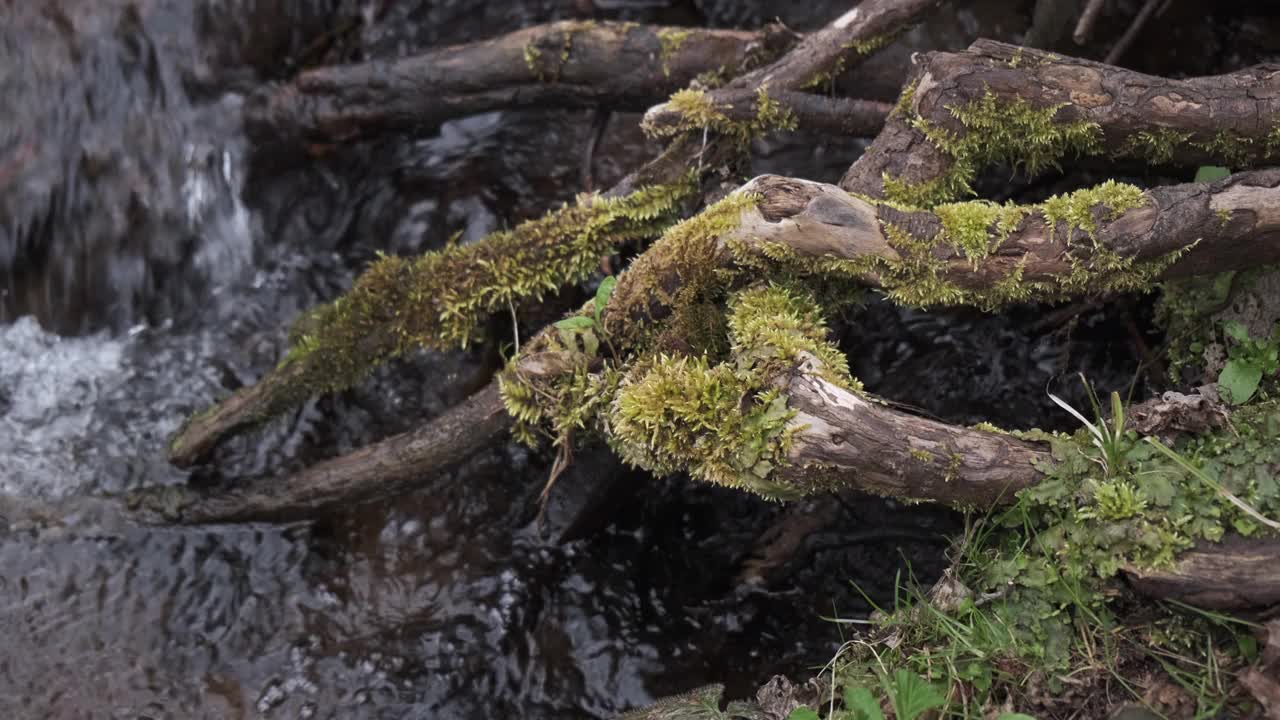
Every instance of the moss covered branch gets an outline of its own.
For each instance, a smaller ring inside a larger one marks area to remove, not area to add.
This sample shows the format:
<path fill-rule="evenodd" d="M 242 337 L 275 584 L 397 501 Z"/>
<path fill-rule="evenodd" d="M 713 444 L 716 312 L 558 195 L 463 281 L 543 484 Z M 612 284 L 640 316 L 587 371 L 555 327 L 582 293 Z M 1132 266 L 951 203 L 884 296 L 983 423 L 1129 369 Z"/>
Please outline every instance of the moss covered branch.
<path fill-rule="evenodd" d="M 292 347 L 276 369 L 254 385 L 242 389 L 211 409 L 192 418 L 170 443 L 170 460 L 178 465 L 190 465 L 231 434 L 268 419 L 314 395 L 334 392 L 350 387 L 380 363 L 414 349 L 464 347 L 475 338 L 482 319 L 580 281 L 597 267 L 600 259 L 631 239 L 656 236 L 677 217 L 680 204 L 695 193 L 696 186 L 688 175 L 668 185 L 645 187 L 618 198 L 584 195 L 571 205 L 466 246 L 453 246 L 415 258 L 383 256 L 356 280 L 352 289 L 334 302 L 311 310 L 297 322 L 291 336 Z"/>
<path fill-rule="evenodd" d="M 1274 162 L 1280 149 L 1280 125 L 1275 120 L 1280 109 L 1280 81 L 1267 68 L 1252 68 L 1221 76 L 1174 80 L 1150 76 L 1121 68 L 981 39 L 963 53 L 930 53 L 917 65 L 884 131 L 839 183 L 844 189 L 871 197 L 924 207 L 968 196 L 978 172 L 996 164 L 1036 174 L 1086 156 L 1152 165 L 1221 165 L 1241 170 Z"/>
<path fill-rule="evenodd" d="M 779 263 L 798 272 L 849 277 L 882 289 L 896 301 L 913 306 L 966 305 L 993 308 L 1015 302 L 1058 300 L 1093 293 L 1147 291 L 1157 279 L 1232 270 L 1280 261 L 1280 246 L 1273 241 L 1280 226 L 1280 170 L 1239 173 L 1214 183 L 1194 183 L 1143 190 L 1116 182 L 1053 197 L 1036 205 L 1000 205 L 986 201 L 946 204 L 924 211 L 859 197 L 830 185 L 770 176 L 756 178 L 743 189 L 762 198 L 724 242 L 738 250 L 738 261 L 766 266 Z"/>
<path fill-rule="evenodd" d="M 446 120 L 496 109 L 527 107 L 604 107 L 620 110 L 640 110 L 660 101 L 705 73 L 733 74 L 779 56 L 797 40 L 793 33 L 775 25 L 756 32 L 694 28 L 673 28 L 614 22 L 563 21 L 527 28 L 489 40 L 443 48 L 389 62 L 371 62 L 307 70 L 287 84 L 258 92 L 246 112 L 248 129 L 260 137 L 276 137 L 313 142 L 344 142 L 388 132 L 429 132 Z"/>

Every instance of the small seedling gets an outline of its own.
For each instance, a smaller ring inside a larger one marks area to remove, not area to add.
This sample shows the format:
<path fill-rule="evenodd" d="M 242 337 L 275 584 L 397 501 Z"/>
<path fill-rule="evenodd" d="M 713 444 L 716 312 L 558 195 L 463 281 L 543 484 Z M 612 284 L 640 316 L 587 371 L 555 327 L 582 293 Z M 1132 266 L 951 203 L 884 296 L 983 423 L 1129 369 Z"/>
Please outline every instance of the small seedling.
<path fill-rule="evenodd" d="M 1106 476 L 1111 477 L 1119 473 L 1124 463 L 1124 455 L 1130 445 L 1125 435 L 1125 411 L 1123 403 L 1118 392 L 1111 392 L 1111 418 L 1109 423 L 1103 416 L 1101 404 L 1095 390 L 1081 373 L 1080 377 L 1091 403 L 1097 422 L 1091 422 L 1081 413 L 1060 397 L 1049 392 L 1050 399 L 1071 414 L 1085 426 L 1093 437 L 1093 443 L 1100 451 L 1100 457 L 1095 460 L 1102 466 Z"/>

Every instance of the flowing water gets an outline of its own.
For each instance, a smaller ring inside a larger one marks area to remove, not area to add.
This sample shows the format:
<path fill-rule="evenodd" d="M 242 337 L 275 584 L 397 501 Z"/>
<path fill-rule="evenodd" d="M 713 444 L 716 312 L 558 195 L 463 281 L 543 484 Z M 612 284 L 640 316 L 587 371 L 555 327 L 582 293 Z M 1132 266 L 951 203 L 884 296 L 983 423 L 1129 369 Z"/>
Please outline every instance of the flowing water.
<path fill-rule="evenodd" d="M 61 0 L 44 4 L 0 0 L 0 89 L 9 113 L 0 123 L 0 718 L 120 718 L 573 718 L 604 717 L 659 696 L 717 680 L 743 696 L 777 672 L 801 679 L 839 646 L 839 629 L 821 617 L 867 612 L 855 582 L 883 602 L 906 561 L 925 580 L 941 568 L 939 534 L 955 527 L 949 513 L 869 500 L 840 508 L 840 520 L 808 541 L 793 566 L 768 588 L 743 589 L 735 580 L 753 548 L 784 510 L 735 493 L 629 471 L 602 452 L 583 452 L 556 491 L 545 526 L 535 524 L 536 497 L 551 458 L 509 444 L 495 446 L 409 496 L 307 524 L 166 529 L 137 527 L 89 500 L 46 518 L 41 506 L 152 485 L 277 476 L 428 420 L 486 380 L 497 358 L 491 349 L 420 355 L 380 371 L 358 389 L 317 401 L 219 452 L 212 467 L 188 475 L 163 462 L 164 442 L 187 415 L 272 368 L 284 346 L 286 325 L 301 309 L 336 296 L 377 251 L 412 254 L 440 246 L 458 232 L 464 242 L 537 214 L 580 189 L 580 154 L 595 125 L 592 112 L 492 113 L 451 122 L 430 136 L 298 154 L 250 146 L 238 128 L 245 91 L 311 62 L 396 55 L 571 14 L 580 2 L 361 2 L 284 0 Z M 869 388 L 955 421 L 990 419 L 1013 425 L 1053 423 L 1043 388 L 1068 370 L 1083 369 L 1106 386 L 1122 385 L 1132 370 L 1124 318 L 1086 310 L 1071 338 L 1033 313 L 992 318 L 973 313 L 909 314 L 878 304 L 842 323 L 844 343 Z M 756 168 L 834 180 L 857 154 L 861 144 L 800 137 L 759 146 Z M 614 116 L 593 170 L 604 185 L 651 153 L 629 117 Z M 623 12 L 642 19 L 682 3 L 643 3 Z"/>

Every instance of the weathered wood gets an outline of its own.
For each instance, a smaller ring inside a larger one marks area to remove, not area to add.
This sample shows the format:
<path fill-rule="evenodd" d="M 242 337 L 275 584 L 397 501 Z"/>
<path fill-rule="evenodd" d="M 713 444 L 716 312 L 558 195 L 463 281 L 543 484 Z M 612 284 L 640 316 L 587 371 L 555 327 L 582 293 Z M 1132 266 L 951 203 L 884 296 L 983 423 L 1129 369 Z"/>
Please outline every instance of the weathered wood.
<path fill-rule="evenodd" d="M 1047 445 L 1021 440 L 1009 435 L 954 426 L 901 412 L 867 400 L 821 377 L 817 359 L 809 355 L 791 374 L 778 378 L 775 384 L 787 394 L 789 408 L 797 412 L 790 424 L 796 428 L 788 455 L 789 467 L 779 469 L 779 478 L 800 487 L 816 484 L 851 489 L 898 498 L 919 498 L 955 505 L 990 507 L 1013 502 L 1017 491 L 1038 483 L 1044 476 L 1034 465 L 1051 461 Z M 817 472 L 805 468 L 821 466 Z"/>
<path fill-rule="evenodd" d="M 188 467 L 197 463 L 222 442 L 255 426 L 304 401 L 310 392 L 300 380 L 310 373 L 314 362 L 323 362 L 324 358 L 307 357 L 274 368 L 254 384 L 241 388 L 214 406 L 189 418 L 170 441 L 168 456 L 170 462 L 180 467 Z M 607 197 L 620 197 L 649 185 L 664 185 L 679 181 L 689 170 L 690 159 L 693 155 L 692 140 L 684 138 L 674 143 L 664 152 L 641 168 L 626 177 L 603 195 Z M 386 356 L 397 340 L 387 325 L 370 329 L 363 339 L 362 354 L 369 357 Z M 724 146 L 714 145 L 701 151 L 709 168 L 723 160 Z"/>
<path fill-rule="evenodd" d="M 730 70 L 769 60 L 795 43 L 797 35 L 777 25 L 756 32 L 655 26 L 616 22 L 563 21 L 522 29 L 493 39 L 443 48 L 400 59 L 319 68 L 302 72 L 294 81 L 259 92 L 246 111 L 246 125 L 254 136 L 294 138 L 307 142 L 344 142 L 389 132 L 429 132 L 448 119 L 504 108 L 539 107 L 605 107 L 618 110 L 642 110 L 685 86 L 702 73 Z"/>
<path fill-rule="evenodd" d="M 1280 66 L 1260 65 L 1224 75 L 1186 79 L 1164 79 L 1084 59 L 1072 58 L 988 40 L 979 40 L 962 53 L 932 53 L 922 56 L 912 74 L 914 90 L 904 112 L 895 114 L 866 153 L 855 162 L 839 185 L 847 190 L 878 198 L 885 198 L 884 175 L 912 185 L 940 179 L 952 170 L 953 158 L 929 141 L 915 118 L 962 138 L 970 131 L 951 111 L 993 94 L 997 106 L 1007 106 L 1017 98 L 1036 108 L 1058 107 L 1053 120 L 1063 123 L 1082 121 L 1097 123 L 1100 136 L 1097 152 L 1106 157 L 1132 156 L 1140 160 L 1188 166 L 1227 165 L 1238 170 L 1275 160 L 1274 119 L 1280 111 Z M 1149 142 L 1138 135 L 1148 132 Z"/>
<path fill-rule="evenodd" d="M 1248 539 L 1231 535 L 1218 543 L 1203 543 L 1180 554 L 1173 567 L 1166 569 L 1149 569 L 1127 568 L 1125 573 L 1131 586 L 1140 593 L 1152 597 L 1176 600 L 1207 609 L 1260 608 L 1280 604 L 1280 538 Z"/>

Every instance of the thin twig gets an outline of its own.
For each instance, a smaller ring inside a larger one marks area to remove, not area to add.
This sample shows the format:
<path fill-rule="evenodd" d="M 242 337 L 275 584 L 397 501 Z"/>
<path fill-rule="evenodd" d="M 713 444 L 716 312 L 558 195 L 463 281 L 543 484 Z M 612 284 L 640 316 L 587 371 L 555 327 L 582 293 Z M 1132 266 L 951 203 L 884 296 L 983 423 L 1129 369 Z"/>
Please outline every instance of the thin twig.
<path fill-rule="evenodd" d="M 1093 26 L 1101 12 L 1105 0 L 1088 0 L 1088 3 L 1082 13 L 1073 34 L 1073 39 L 1077 44 L 1082 45 L 1086 44 Z"/>
<path fill-rule="evenodd" d="M 1125 32 L 1105 58 L 1104 63 L 1114 65 L 1125 52 L 1136 38 L 1149 18 L 1163 0 L 1148 0 L 1144 5 Z"/>

